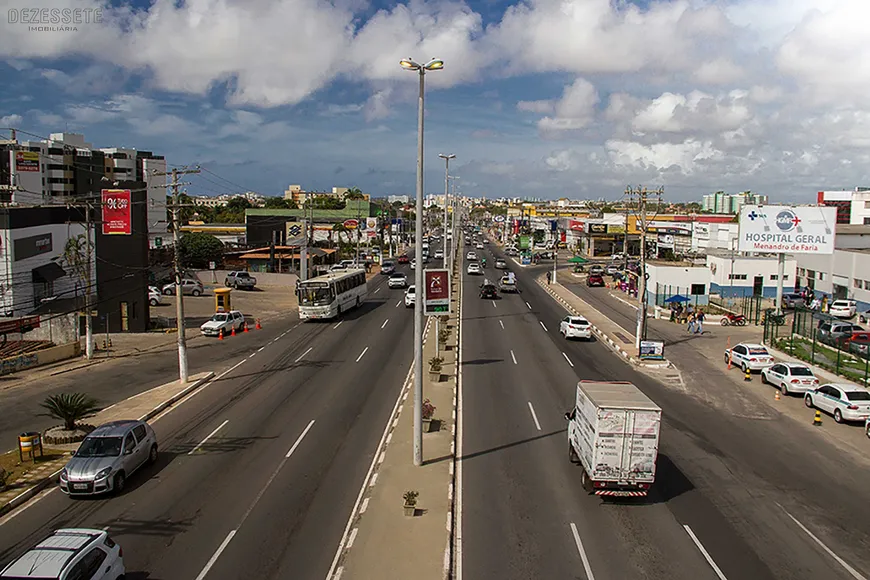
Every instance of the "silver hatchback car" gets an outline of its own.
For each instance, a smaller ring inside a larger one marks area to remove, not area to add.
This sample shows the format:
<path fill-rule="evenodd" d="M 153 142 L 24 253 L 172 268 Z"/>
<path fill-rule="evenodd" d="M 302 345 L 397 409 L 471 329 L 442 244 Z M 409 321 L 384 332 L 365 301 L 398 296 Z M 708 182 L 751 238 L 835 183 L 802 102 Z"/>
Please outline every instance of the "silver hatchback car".
<path fill-rule="evenodd" d="M 158 455 L 157 438 L 151 426 L 140 420 L 125 420 L 107 423 L 98 427 L 85 438 L 74 455 L 61 472 L 59 482 L 61 491 L 71 496 L 80 496 L 100 494 L 110 492 L 121 492 L 125 486 L 126 478 L 145 464 L 156 462 Z"/>

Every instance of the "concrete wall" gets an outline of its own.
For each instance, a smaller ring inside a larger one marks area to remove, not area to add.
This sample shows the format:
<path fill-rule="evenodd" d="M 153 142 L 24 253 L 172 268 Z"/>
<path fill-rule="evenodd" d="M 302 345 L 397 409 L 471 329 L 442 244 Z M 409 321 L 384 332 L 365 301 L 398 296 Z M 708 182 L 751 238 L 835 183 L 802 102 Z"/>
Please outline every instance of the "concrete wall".
<path fill-rule="evenodd" d="M 55 314 L 51 314 L 41 317 L 40 327 L 22 335 L 22 340 L 41 340 L 50 341 L 56 344 L 61 345 L 79 341 L 79 336 L 77 327 L 78 313 L 70 313 L 61 315 Z"/>
<path fill-rule="evenodd" d="M 37 352 L 24 354 L 3 359 L 0 359 L 0 376 L 9 374 L 23 370 L 49 364 L 63 360 L 79 356 L 81 353 L 81 346 L 79 342 L 75 342 L 59 346 L 48 348 Z"/>

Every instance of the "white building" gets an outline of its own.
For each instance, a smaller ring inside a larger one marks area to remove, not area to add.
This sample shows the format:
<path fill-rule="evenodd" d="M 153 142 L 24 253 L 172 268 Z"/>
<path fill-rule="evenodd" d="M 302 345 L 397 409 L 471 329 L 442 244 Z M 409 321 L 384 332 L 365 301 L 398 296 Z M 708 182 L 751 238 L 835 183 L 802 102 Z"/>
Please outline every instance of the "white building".
<path fill-rule="evenodd" d="M 797 281 L 801 288 L 806 286 L 835 298 L 852 298 L 859 302 L 861 308 L 870 308 L 870 248 L 870 225 L 860 225 L 838 224 L 835 233 L 835 251 L 832 255 L 814 254 L 797 254 Z"/>
<path fill-rule="evenodd" d="M 392 204 L 397 202 L 406 205 L 410 203 L 410 196 L 406 195 L 391 195 L 387 197 L 388 203 Z"/>
<path fill-rule="evenodd" d="M 736 247 L 738 236 L 738 223 L 714 223 L 692 222 L 692 232 L 691 249 L 697 253 L 709 253 L 718 250 L 730 250 Z"/>
<path fill-rule="evenodd" d="M 837 208 L 837 224 L 870 225 L 870 188 L 857 187 L 853 190 L 833 191 L 826 191 L 818 192 L 817 203 L 821 205 Z"/>
<path fill-rule="evenodd" d="M 707 254 L 706 263 L 711 275 L 711 293 L 716 293 L 724 298 L 760 295 L 766 297 L 775 297 L 778 283 L 778 256 L 748 256 L 743 253 L 718 250 Z M 791 292 L 795 288 L 797 260 L 794 256 L 786 255 L 783 283 L 784 292 Z"/>
<path fill-rule="evenodd" d="M 665 300 L 676 295 L 681 295 L 689 298 L 692 305 L 706 305 L 709 301 L 709 293 L 712 276 L 709 268 L 704 266 L 697 266 L 685 263 L 676 263 L 648 261 L 646 265 L 648 275 L 647 286 L 647 297 L 649 305 L 666 306 Z"/>

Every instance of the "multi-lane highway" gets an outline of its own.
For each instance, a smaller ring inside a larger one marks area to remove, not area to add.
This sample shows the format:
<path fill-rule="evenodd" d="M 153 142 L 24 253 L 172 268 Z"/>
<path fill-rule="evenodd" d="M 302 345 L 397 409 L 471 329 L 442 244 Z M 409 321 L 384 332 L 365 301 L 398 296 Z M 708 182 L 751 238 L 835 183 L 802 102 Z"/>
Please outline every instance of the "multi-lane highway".
<path fill-rule="evenodd" d="M 521 295 L 503 295 L 498 301 L 478 299 L 477 288 L 485 277 L 495 281 L 500 273 L 491 266 L 501 251 L 491 248 L 485 276 L 464 276 L 462 367 L 459 520 L 461 543 L 457 561 L 460 578 L 579 578 L 603 580 L 635 578 L 692 580 L 790 578 L 861 579 L 870 574 L 870 508 L 867 469 L 855 465 L 819 434 L 802 429 L 783 416 L 768 420 L 743 419 L 712 409 L 677 389 L 668 388 L 631 368 L 599 342 L 567 342 L 558 334 L 559 320 L 567 314 L 532 279 L 546 267 L 524 269 L 508 258 L 509 267 L 518 274 Z M 636 384 L 665 410 L 657 482 L 648 499 L 608 501 L 583 493 L 578 468 L 569 462 L 564 413 L 572 407 L 577 379 L 629 380 Z"/>
<path fill-rule="evenodd" d="M 153 424 L 162 447 L 158 464 L 133 476 L 121 496 L 89 500 L 70 500 L 55 489 L 0 525 L 0 564 L 5 563 L 56 528 L 72 526 L 108 528 L 113 538 L 122 545 L 129 578 L 175 579 L 320 578 L 325 577 L 389 414 L 406 376 L 412 359 L 412 310 L 405 308 L 400 290 L 388 290 L 385 275 L 369 281 L 370 299 L 338 321 L 297 324 L 273 336 L 265 344 L 224 362 L 225 373 Z"/>

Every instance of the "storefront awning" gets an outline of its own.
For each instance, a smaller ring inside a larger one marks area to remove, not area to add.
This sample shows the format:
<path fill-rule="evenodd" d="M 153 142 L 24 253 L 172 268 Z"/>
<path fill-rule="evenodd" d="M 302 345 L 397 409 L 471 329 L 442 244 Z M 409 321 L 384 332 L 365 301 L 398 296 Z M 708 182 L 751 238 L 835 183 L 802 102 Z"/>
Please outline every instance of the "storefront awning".
<path fill-rule="evenodd" d="M 32 278 L 34 283 L 51 283 L 60 278 L 66 276 L 65 270 L 58 264 L 54 262 L 50 262 L 32 270 Z"/>

